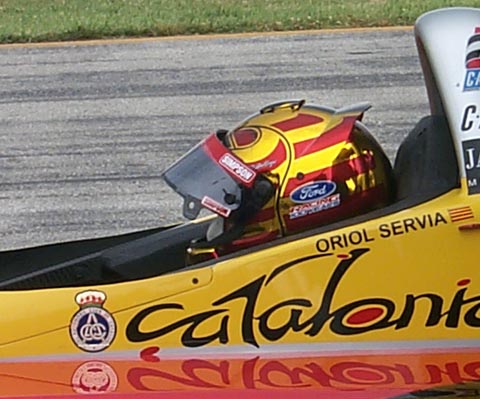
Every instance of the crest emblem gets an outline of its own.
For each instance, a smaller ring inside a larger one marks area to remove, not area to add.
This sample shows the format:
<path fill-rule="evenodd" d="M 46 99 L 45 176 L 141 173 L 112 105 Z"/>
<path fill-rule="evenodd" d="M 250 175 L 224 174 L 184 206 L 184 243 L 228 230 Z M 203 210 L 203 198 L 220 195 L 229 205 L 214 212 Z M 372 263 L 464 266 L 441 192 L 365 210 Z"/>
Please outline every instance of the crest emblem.
<path fill-rule="evenodd" d="M 80 308 L 73 317 L 70 324 L 70 334 L 73 341 L 77 347 L 87 352 L 99 352 L 110 346 L 114 339 L 116 334 L 116 325 L 112 315 L 102 306 L 106 300 L 106 294 L 100 291 L 89 290 L 79 293 L 75 297 L 75 301 Z"/>

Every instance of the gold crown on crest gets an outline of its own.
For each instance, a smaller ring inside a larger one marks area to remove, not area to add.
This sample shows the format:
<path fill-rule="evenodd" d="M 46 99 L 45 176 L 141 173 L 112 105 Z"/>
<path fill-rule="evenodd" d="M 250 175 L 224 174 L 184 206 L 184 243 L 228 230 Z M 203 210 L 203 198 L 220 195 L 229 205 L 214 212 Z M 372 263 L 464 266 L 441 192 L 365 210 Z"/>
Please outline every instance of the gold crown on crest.
<path fill-rule="evenodd" d="M 75 302 L 81 307 L 92 305 L 102 306 L 106 299 L 106 295 L 102 291 L 90 290 L 79 293 L 75 296 Z"/>

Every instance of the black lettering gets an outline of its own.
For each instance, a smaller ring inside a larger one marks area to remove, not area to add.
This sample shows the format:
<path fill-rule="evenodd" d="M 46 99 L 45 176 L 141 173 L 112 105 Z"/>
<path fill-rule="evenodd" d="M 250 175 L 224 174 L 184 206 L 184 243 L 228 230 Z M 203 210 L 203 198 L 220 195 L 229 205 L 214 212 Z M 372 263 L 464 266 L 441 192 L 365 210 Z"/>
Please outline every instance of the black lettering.
<path fill-rule="evenodd" d="M 312 336 L 316 336 L 320 331 L 328 320 L 332 318 L 335 315 L 330 310 L 333 299 L 336 289 L 342 278 L 355 261 L 364 254 L 371 250 L 363 247 L 362 249 L 357 249 L 350 251 L 350 257 L 341 261 L 333 273 L 327 285 L 323 295 L 319 309 L 309 321 L 312 326 L 305 334 Z"/>
<path fill-rule="evenodd" d="M 429 226 L 432 227 L 433 227 L 433 223 L 432 216 L 429 214 L 427 214 L 426 217 L 428 221 Z"/>
<path fill-rule="evenodd" d="M 353 232 L 350 232 L 348 237 L 351 244 L 356 245 L 360 244 L 362 241 L 362 235 L 360 232 L 356 231 L 351 231 Z"/>
<path fill-rule="evenodd" d="M 254 346 L 259 347 L 255 337 L 253 329 L 254 312 L 255 306 L 259 293 L 261 287 L 265 279 L 265 276 L 262 277 L 222 298 L 212 304 L 216 306 L 224 304 L 239 298 L 246 298 L 246 303 L 243 311 L 242 322 L 242 337 L 245 343 L 248 343 Z"/>
<path fill-rule="evenodd" d="M 396 324 L 395 320 L 390 320 L 394 313 L 395 309 L 395 304 L 390 300 L 383 298 L 372 298 L 356 301 L 348 304 L 334 311 L 332 315 L 333 317 L 330 327 L 333 332 L 343 335 L 351 335 L 363 333 L 369 331 L 386 328 Z M 383 308 L 385 311 L 380 320 L 378 320 L 372 323 L 373 320 L 367 320 L 361 325 L 357 326 L 345 324 L 345 317 L 352 314 L 356 308 L 367 309 L 367 307 L 374 309 Z"/>
<path fill-rule="evenodd" d="M 440 212 L 437 212 L 435 216 L 435 226 L 436 226 L 440 223 L 448 224 L 447 220 L 446 220 Z"/>
<path fill-rule="evenodd" d="M 461 129 L 462 131 L 466 131 L 471 130 L 474 124 L 473 120 L 472 120 L 475 114 L 477 109 L 475 105 L 470 105 L 465 108 L 465 109 L 461 125 Z"/>
<path fill-rule="evenodd" d="M 394 235 L 399 235 L 404 233 L 402 229 L 402 223 L 399 221 L 395 221 L 391 223 L 392 230 Z"/>
<path fill-rule="evenodd" d="M 227 315 L 222 318 L 218 331 L 206 336 L 194 337 L 195 330 L 203 319 L 202 317 L 193 317 L 191 318 L 193 321 L 183 334 L 181 339 L 182 343 L 185 347 L 198 347 L 206 345 L 218 339 L 221 344 L 225 344 L 229 342 L 228 333 L 228 326 L 229 316 Z M 203 316 L 200 314 L 196 316 Z"/>
<path fill-rule="evenodd" d="M 470 279 L 465 278 L 457 282 L 458 289 L 453 296 L 449 305 L 443 297 L 435 293 L 406 294 L 403 307 L 390 299 L 382 297 L 370 297 L 346 303 L 339 303 L 335 296 L 343 278 L 351 267 L 361 256 L 371 250 L 367 248 L 360 248 L 336 256 L 340 260 L 326 283 L 325 288 L 313 315 L 304 321 L 306 309 L 314 306 L 310 299 L 292 298 L 273 304 L 270 308 L 256 309 L 258 300 L 264 287 L 268 285 L 281 273 L 293 267 L 305 262 L 333 256 L 333 253 L 315 254 L 293 260 L 276 267 L 270 275 L 264 275 L 226 295 L 211 304 L 215 307 L 227 304 L 238 299 L 242 300 L 243 310 L 238 314 L 243 342 L 258 347 L 256 334 L 269 341 L 277 341 L 289 333 L 302 332 L 306 335 L 314 337 L 327 325 L 332 333 L 340 335 L 353 335 L 393 327 L 397 330 L 408 327 L 418 312 L 422 312 L 425 328 L 437 326 L 443 320 L 446 328 L 457 328 L 462 320 L 469 327 L 480 327 L 480 295 L 468 297 L 467 292 Z M 222 344 L 228 344 L 230 323 L 232 316 L 228 307 L 216 308 L 180 318 L 167 325 L 163 321 L 167 314 L 169 319 L 180 311 L 181 317 L 186 310 L 180 303 L 155 304 L 141 310 L 131 319 L 126 328 L 126 338 L 132 342 L 141 342 L 159 338 L 177 330 L 183 330 L 180 341 L 184 347 L 199 347 L 215 342 Z M 379 229 L 383 238 L 418 230 L 416 222 L 425 228 L 427 224 L 448 223 L 438 211 L 435 215 L 424 215 L 420 218 L 408 218 L 388 224 L 380 224 Z M 369 236 L 365 230 L 346 233 L 342 238 L 350 240 L 350 244 L 356 245 Z M 426 299 L 430 306 L 423 316 L 424 305 L 419 311 L 419 302 Z M 328 239 L 321 239 L 316 242 L 317 249 L 329 245 Z M 335 245 L 341 245 L 342 235 L 332 236 L 339 241 Z M 145 328 L 156 322 L 155 328 Z M 394 319 L 395 314 L 401 315 Z M 317 262 L 310 262 L 316 266 Z M 205 333 L 207 323 L 209 327 Z"/>
<path fill-rule="evenodd" d="M 391 236 L 391 232 L 388 224 L 381 224 L 379 227 L 380 232 L 380 236 L 383 238 L 387 238 Z"/>
<path fill-rule="evenodd" d="M 416 229 L 414 220 L 410 218 L 408 218 L 404 220 L 404 225 L 405 233 L 408 233 L 411 228 L 414 231 L 418 230 Z"/>
<path fill-rule="evenodd" d="M 469 309 L 465 315 L 464 319 L 466 324 L 472 327 L 480 327 L 480 318 L 478 314 L 479 312 L 480 314 L 480 302 L 477 304 Z M 480 296 L 473 298 L 474 299 L 480 300 Z"/>
<path fill-rule="evenodd" d="M 453 299 L 450 307 L 442 316 L 447 315 L 446 327 L 454 328 L 458 327 L 459 319 L 462 307 L 466 304 L 474 302 L 479 302 L 466 313 L 465 318 L 466 322 L 468 318 L 468 324 L 472 326 L 479 327 L 480 323 L 476 315 L 480 305 L 480 296 L 473 297 L 468 299 L 464 299 L 465 294 L 468 288 L 468 286 L 457 291 Z"/>
<path fill-rule="evenodd" d="M 152 306 L 148 308 L 144 309 L 134 316 L 127 326 L 126 333 L 128 339 L 132 342 L 141 342 L 157 338 L 165 335 L 173 331 L 188 325 L 191 325 L 182 336 L 182 344 L 188 347 L 198 347 L 209 343 L 217 339 L 222 343 L 228 342 L 228 338 L 226 326 L 226 321 L 225 316 L 222 320 L 219 330 L 211 335 L 206 337 L 194 338 L 193 333 L 196 327 L 204 321 L 221 313 L 224 313 L 228 310 L 222 309 L 211 310 L 204 312 L 185 318 L 159 329 L 147 332 L 143 332 L 140 327 L 143 320 L 148 316 L 162 310 L 171 309 L 176 309 L 183 310 L 183 305 L 172 303 L 174 304 L 161 304 Z"/>
<path fill-rule="evenodd" d="M 364 228 L 363 231 L 362 229 L 363 235 L 365 242 L 369 242 L 374 241 L 374 238 L 373 237 L 369 237 L 368 234 L 368 230 L 367 232 Z"/>
<path fill-rule="evenodd" d="M 458 327 L 462 307 L 467 304 L 477 302 L 474 306 L 467 311 L 464 317 L 465 323 L 472 327 L 480 327 L 480 318 L 476 315 L 480 310 L 480 296 L 476 296 L 471 298 L 464 299 L 467 288 L 463 288 L 457 291 L 450 306 L 446 311 L 442 313 L 444 302 L 443 298 L 436 294 L 431 293 L 427 293 L 416 296 L 409 294 L 406 297 L 405 305 L 402 313 L 395 328 L 396 329 L 404 328 L 408 326 L 412 318 L 415 311 L 415 304 L 418 299 L 426 298 L 430 300 L 431 306 L 429 314 L 425 324 L 426 327 L 436 326 L 442 318 L 446 317 L 445 326 L 450 328 L 454 328 Z"/>
<path fill-rule="evenodd" d="M 283 337 L 290 329 L 295 332 L 300 331 L 305 328 L 306 324 L 301 324 L 299 319 L 302 314 L 302 311 L 298 309 L 292 309 L 290 312 L 290 318 L 284 325 L 276 328 L 270 328 L 268 325 L 268 320 L 275 311 L 284 307 L 291 306 L 310 307 L 313 305 L 310 301 L 302 299 L 292 299 L 277 304 L 266 311 L 259 317 L 259 328 L 261 335 L 270 341 L 275 341 Z"/>
<path fill-rule="evenodd" d="M 316 249 L 317 247 L 318 252 L 323 253 L 321 252 L 326 252 L 330 250 L 330 245 L 328 240 L 324 239 L 319 239 L 316 244 Z"/>
<path fill-rule="evenodd" d="M 453 328 L 458 327 L 458 323 L 460 315 L 461 308 L 464 303 L 466 303 L 464 300 L 464 295 L 467 288 L 464 288 L 458 291 L 457 291 L 450 307 L 446 312 L 441 315 L 443 316 L 447 315 L 446 326 Z"/>
<path fill-rule="evenodd" d="M 421 218 L 415 217 L 416 222 L 417 222 L 421 229 L 424 229 L 426 227 L 427 221 L 426 215 L 422 215 Z"/>
<path fill-rule="evenodd" d="M 337 235 L 333 236 L 332 236 L 330 240 L 332 248 L 332 250 L 335 250 L 337 246 L 340 248 L 344 248 L 344 247 L 341 242 L 342 238 L 341 236 Z"/>
<path fill-rule="evenodd" d="M 132 318 L 127 327 L 126 331 L 127 339 L 132 342 L 142 342 L 157 337 L 156 333 L 158 330 L 153 332 L 145 333 L 140 331 L 140 325 L 143 320 L 148 316 L 154 312 L 166 309 L 177 309 L 182 310 L 184 309 L 182 305 L 173 303 L 174 304 L 162 304 L 153 306 L 142 310 Z M 179 327 L 179 326 L 172 329 L 168 329 L 167 333 Z"/>
<path fill-rule="evenodd" d="M 438 295 L 430 293 L 427 293 L 416 296 L 409 294 L 406 296 L 406 300 L 405 305 L 403 311 L 396 324 L 395 329 L 399 329 L 404 328 L 408 326 L 413 316 L 415 309 L 415 302 L 419 299 L 426 298 L 430 300 L 431 304 L 430 312 L 425 325 L 428 326 L 433 326 L 439 323 L 441 316 L 442 309 L 443 303 L 443 299 Z"/>

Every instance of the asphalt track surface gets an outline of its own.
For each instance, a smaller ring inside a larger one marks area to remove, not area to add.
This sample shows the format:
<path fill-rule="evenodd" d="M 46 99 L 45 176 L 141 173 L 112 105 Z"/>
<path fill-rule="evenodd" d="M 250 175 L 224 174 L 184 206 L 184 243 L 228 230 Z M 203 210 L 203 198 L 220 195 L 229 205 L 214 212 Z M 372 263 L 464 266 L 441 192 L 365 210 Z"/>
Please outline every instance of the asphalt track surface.
<path fill-rule="evenodd" d="M 52 242 L 116 234 L 157 226 L 181 220 L 181 201 L 161 179 L 161 172 L 175 159 L 216 128 L 230 128 L 268 103 L 288 98 L 304 98 L 311 102 L 336 107 L 367 101 L 373 106 L 363 120 L 383 146 L 392 162 L 399 144 L 419 119 L 429 111 L 412 29 L 388 30 L 308 33 L 152 40 L 100 43 L 85 45 L 21 46 L 0 46 L 0 250 L 37 245 Z"/>

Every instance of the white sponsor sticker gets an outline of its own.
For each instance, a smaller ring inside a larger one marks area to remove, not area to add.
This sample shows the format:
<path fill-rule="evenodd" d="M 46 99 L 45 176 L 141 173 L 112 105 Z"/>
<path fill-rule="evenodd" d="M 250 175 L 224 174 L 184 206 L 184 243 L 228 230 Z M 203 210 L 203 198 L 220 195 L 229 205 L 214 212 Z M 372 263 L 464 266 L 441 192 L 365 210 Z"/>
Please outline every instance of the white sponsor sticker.
<path fill-rule="evenodd" d="M 231 210 L 213 199 L 205 195 L 202 199 L 201 204 L 206 208 L 226 218 L 230 215 L 231 211 Z"/>
<path fill-rule="evenodd" d="M 290 208 L 289 217 L 290 219 L 294 219 L 306 216 L 312 214 L 320 212 L 324 210 L 336 207 L 340 204 L 340 194 L 336 194 L 328 197 L 324 198 L 305 204 L 295 206 Z"/>
<path fill-rule="evenodd" d="M 246 183 L 251 183 L 255 177 L 255 172 L 247 166 L 239 161 L 229 154 L 224 154 L 219 161 L 222 166 L 236 176 L 242 181 Z"/>

